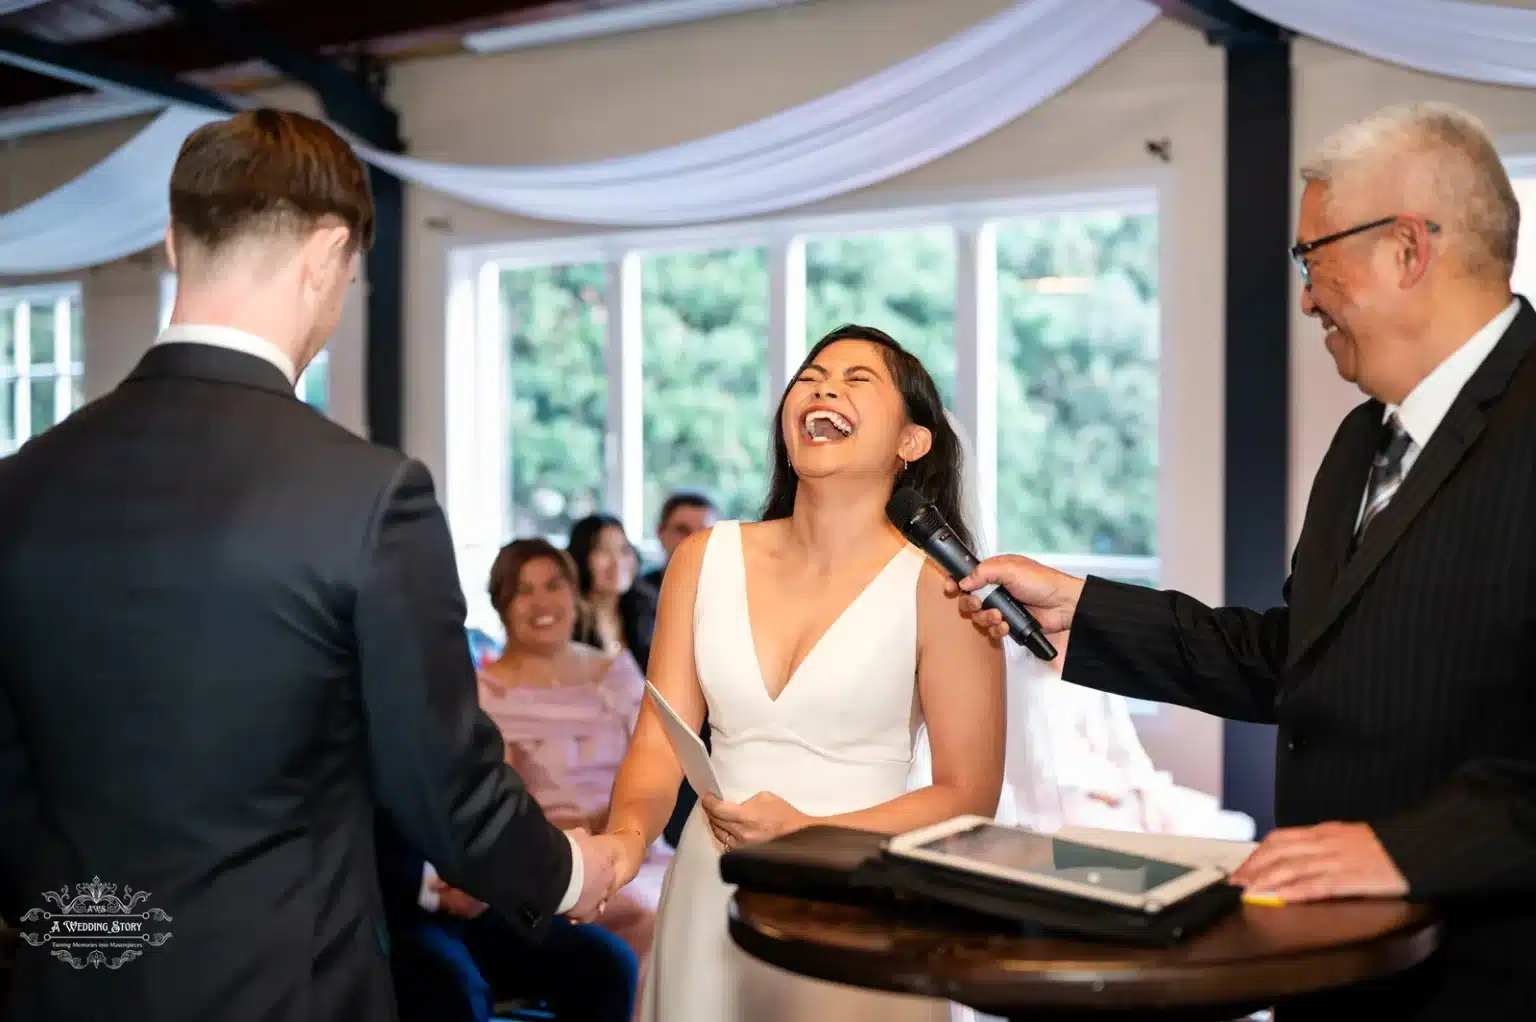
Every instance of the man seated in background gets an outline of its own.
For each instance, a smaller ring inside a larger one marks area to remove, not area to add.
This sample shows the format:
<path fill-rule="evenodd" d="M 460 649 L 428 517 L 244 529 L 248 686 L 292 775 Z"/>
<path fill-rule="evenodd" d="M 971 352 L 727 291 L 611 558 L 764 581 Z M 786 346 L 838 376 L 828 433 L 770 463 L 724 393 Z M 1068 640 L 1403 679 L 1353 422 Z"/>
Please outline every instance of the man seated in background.
<path fill-rule="evenodd" d="M 656 534 L 664 552 L 663 565 L 644 574 L 641 579 L 659 592 L 668 562 L 679 545 L 692 534 L 713 527 L 719 512 L 713 502 L 700 491 L 680 490 L 670 493 L 662 505 Z"/>
<path fill-rule="evenodd" d="M 718 512 L 715 504 L 701 492 L 680 490 L 672 492 L 663 503 L 657 529 L 657 537 L 663 548 L 666 559 L 662 566 L 644 574 L 641 579 L 660 592 L 667 563 L 678 546 L 692 534 L 714 526 Z M 683 828 L 697 800 L 696 794 L 686 780 L 681 783 L 674 811 L 663 832 L 664 841 L 675 848 L 680 839 Z M 707 715 L 701 726 L 700 735 L 706 747 L 710 746 L 710 729 Z"/>
<path fill-rule="evenodd" d="M 525 941 L 491 909 L 465 893 L 443 883 L 382 812 L 375 823 L 379 881 L 390 938 L 390 960 L 401 1022 L 491 1022 L 498 1000 L 527 998 L 545 1003 L 559 1018 L 598 1022 L 628 1022 L 633 1013 L 639 966 L 635 955 L 619 937 L 595 924 L 576 924 L 562 917 L 553 920 L 542 942 Z"/>

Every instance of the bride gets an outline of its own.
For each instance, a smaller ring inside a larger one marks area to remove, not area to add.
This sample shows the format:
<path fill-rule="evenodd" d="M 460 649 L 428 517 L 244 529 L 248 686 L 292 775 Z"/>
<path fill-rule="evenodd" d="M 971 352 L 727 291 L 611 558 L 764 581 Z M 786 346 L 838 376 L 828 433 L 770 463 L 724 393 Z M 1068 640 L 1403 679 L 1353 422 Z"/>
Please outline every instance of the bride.
<path fill-rule="evenodd" d="M 933 500 L 957 532 L 970 539 L 962 505 L 963 453 L 931 378 L 920 362 L 880 330 L 846 325 L 817 342 L 780 403 L 769 497 L 760 523 L 725 522 L 691 537 L 675 552 L 664 581 L 649 668 L 650 680 L 685 720 L 697 728 L 708 709 L 713 738 L 712 762 L 726 798 L 705 795 L 688 820 L 662 893 L 652 961 L 639 1015 L 646 1022 L 771 1022 L 814 1019 L 942 1021 L 950 1016 L 945 1002 L 858 990 L 795 976 L 759 963 L 735 948 L 726 932 L 730 889 L 719 877 L 719 852 L 819 823 L 896 833 L 963 814 L 993 815 L 1003 778 L 1005 710 L 1002 649 L 973 629 L 944 591 L 944 575 L 886 521 L 885 506 L 898 480 Z M 628 883 L 668 819 L 682 773 L 649 700 L 615 782 L 607 831 L 624 844 L 616 885 Z M 915 735 L 926 723 L 932 782 L 909 791 Z"/>

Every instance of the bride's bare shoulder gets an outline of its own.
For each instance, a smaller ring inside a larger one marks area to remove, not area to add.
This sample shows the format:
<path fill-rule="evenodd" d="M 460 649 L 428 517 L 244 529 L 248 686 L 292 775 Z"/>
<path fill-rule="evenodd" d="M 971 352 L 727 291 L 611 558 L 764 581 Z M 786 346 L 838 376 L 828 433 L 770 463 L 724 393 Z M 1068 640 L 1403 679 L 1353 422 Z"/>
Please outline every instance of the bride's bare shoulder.
<path fill-rule="evenodd" d="M 960 615 L 959 592 L 952 595 L 947 591 L 949 578 L 942 568 L 930 558 L 923 555 L 923 564 L 919 574 L 918 583 L 919 610 L 923 615 L 938 614 L 947 614 Z"/>
<path fill-rule="evenodd" d="M 742 545 L 749 553 L 764 551 L 772 552 L 781 548 L 784 537 L 788 534 L 789 519 L 775 519 L 775 520 L 739 523 L 739 527 Z"/>
<path fill-rule="evenodd" d="M 695 588 L 702 570 L 705 550 L 716 527 L 707 527 L 690 535 L 682 541 L 669 557 L 661 588 L 661 595 L 663 599 L 669 590 L 676 591 L 680 585 L 690 589 Z"/>

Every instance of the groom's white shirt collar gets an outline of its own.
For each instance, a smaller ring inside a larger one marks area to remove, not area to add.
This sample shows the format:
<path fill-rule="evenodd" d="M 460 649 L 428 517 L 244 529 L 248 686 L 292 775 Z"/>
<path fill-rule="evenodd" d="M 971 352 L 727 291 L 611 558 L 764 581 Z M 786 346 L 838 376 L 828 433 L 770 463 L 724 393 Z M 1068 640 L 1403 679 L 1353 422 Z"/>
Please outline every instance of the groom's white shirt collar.
<path fill-rule="evenodd" d="M 242 352 L 264 359 L 279 368 L 292 386 L 297 384 L 298 373 L 291 358 L 270 342 L 260 336 L 232 327 L 207 324 L 177 324 L 166 327 L 158 336 L 155 343 L 192 343 L 209 345 Z"/>

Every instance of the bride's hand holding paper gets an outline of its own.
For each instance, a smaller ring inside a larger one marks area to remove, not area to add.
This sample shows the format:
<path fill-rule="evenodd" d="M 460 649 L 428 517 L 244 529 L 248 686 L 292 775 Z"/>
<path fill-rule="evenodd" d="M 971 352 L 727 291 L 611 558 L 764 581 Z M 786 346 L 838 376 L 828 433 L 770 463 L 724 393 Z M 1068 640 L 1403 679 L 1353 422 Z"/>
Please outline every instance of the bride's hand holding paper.
<path fill-rule="evenodd" d="M 772 792 L 760 792 L 741 803 L 732 803 L 707 793 L 701 796 L 699 803 L 705 812 L 716 840 L 727 849 L 765 841 L 804 827 L 811 823 L 811 818 Z"/>

